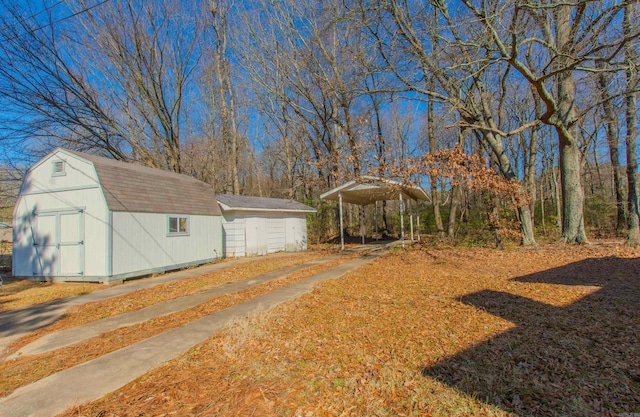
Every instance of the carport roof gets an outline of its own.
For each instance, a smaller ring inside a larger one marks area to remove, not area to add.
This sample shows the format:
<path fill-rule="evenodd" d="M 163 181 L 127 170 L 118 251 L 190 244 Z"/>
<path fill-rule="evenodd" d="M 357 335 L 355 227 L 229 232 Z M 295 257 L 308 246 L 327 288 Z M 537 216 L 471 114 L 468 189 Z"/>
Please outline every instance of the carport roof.
<path fill-rule="evenodd" d="M 342 202 L 361 205 L 366 205 L 374 203 L 381 200 L 397 200 L 402 193 L 403 199 L 421 200 L 428 201 L 429 199 L 426 193 L 421 187 L 409 186 L 399 182 L 383 178 L 368 176 L 362 176 L 357 179 L 348 182 L 324 193 L 320 197 L 321 199 L 334 200 L 339 200 L 342 195 Z"/>

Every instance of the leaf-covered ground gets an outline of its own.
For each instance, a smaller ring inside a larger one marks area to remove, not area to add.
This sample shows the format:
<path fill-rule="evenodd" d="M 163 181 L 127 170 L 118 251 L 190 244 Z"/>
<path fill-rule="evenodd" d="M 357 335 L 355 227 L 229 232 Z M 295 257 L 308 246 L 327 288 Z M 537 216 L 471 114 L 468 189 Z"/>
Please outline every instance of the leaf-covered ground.
<path fill-rule="evenodd" d="M 434 250 L 426 247 L 418 250 L 397 251 L 342 278 L 320 284 L 314 292 L 250 320 L 241 321 L 183 355 L 97 402 L 68 411 L 68 416 L 193 416 L 208 415 L 249 416 L 419 416 L 518 415 L 553 416 L 574 415 L 612 416 L 640 411 L 640 251 L 616 245 L 594 245 L 583 247 L 550 246 L 534 250 L 497 251 L 482 249 Z"/>
<path fill-rule="evenodd" d="M 197 292 L 229 282 L 237 281 L 254 276 L 310 261 L 330 254 L 330 250 L 317 250 L 305 253 L 292 255 L 280 254 L 274 257 L 262 258 L 256 258 L 249 262 L 234 266 L 218 271 L 192 278 L 169 282 L 104 300 L 70 307 L 62 318 L 50 325 L 37 330 L 14 342 L 6 352 L 0 352 L 0 359 L 14 352 L 23 346 L 47 334 L 116 315 L 138 310 L 145 307 Z M 63 289 L 65 285 L 73 286 L 73 283 L 62 283 L 48 288 L 52 293 L 45 296 L 49 299 L 54 299 Z M 40 292 L 46 292 L 47 287 L 43 287 Z M 24 296 L 24 303 L 30 297 Z M 87 285 L 100 285 L 98 284 L 83 284 Z"/>
<path fill-rule="evenodd" d="M 346 255 L 338 259 L 319 265 L 311 266 L 278 278 L 261 285 L 238 292 L 214 297 L 210 300 L 197 306 L 164 316 L 158 317 L 143 323 L 115 329 L 71 346 L 40 354 L 21 357 L 0 363 L 0 397 L 6 396 L 18 388 L 65 369 L 93 359 L 203 317 L 298 281 L 306 277 L 343 263 L 358 255 Z M 238 278 L 247 274 L 254 276 L 256 271 L 273 270 L 276 266 L 287 265 L 296 259 L 299 264 L 317 254 L 308 253 L 290 257 L 255 261 L 242 272 L 236 271 L 235 276 Z M 129 296 L 124 296 L 111 299 L 112 305 L 128 304 Z M 197 278 L 212 281 L 214 273 Z M 24 340 L 33 340 L 32 336 L 24 338 L 16 344 L 24 345 Z M 182 285 L 190 288 L 194 285 L 181 281 Z M 221 271 L 216 273 L 226 275 L 229 271 Z M 143 292 L 145 297 L 149 297 L 148 292 Z"/>
<path fill-rule="evenodd" d="M 4 283 L 4 294 L 0 289 L 0 312 L 19 309 L 30 306 L 64 298 L 92 292 L 101 289 L 105 289 L 103 285 L 92 283 L 63 283 L 41 282 L 32 281 L 25 279 L 6 278 L 6 275 L 3 279 Z"/>

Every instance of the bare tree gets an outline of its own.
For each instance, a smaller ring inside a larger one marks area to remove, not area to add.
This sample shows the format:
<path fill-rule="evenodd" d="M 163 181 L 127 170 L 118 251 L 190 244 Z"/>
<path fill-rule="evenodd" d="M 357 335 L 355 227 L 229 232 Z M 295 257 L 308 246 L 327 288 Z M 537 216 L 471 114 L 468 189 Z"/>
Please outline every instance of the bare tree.
<path fill-rule="evenodd" d="M 222 164 L 227 170 L 227 182 L 229 186 L 225 191 L 229 191 L 236 195 L 240 194 L 240 177 L 239 173 L 240 155 L 240 136 L 238 130 L 238 106 L 231 65 L 229 40 L 230 24 L 230 12 L 234 6 L 232 0 L 210 0 L 209 5 L 209 19 L 207 23 L 212 33 L 211 42 L 208 46 L 208 51 L 210 58 L 205 76 L 208 82 L 210 96 L 206 98 L 209 105 L 210 124 L 217 125 L 211 129 L 211 140 L 220 140 L 225 158 Z"/>
<path fill-rule="evenodd" d="M 257 9 L 250 10 L 246 19 L 246 46 L 243 50 L 243 61 L 252 79 L 260 89 L 259 94 L 270 97 L 270 102 L 263 102 L 262 110 L 271 114 L 269 119 L 278 121 L 282 128 L 286 119 L 287 134 L 295 132 L 304 141 L 318 174 L 325 186 L 333 186 L 344 177 L 361 174 L 365 168 L 362 135 L 357 108 L 364 100 L 365 80 L 368 72 L 363 63 L 363 51 L 358 40 L 359 33 L 348 22 L 338 18 L 342 12 L 340 2 L 331 2 L 320 5 L 281 0 L 257 5 Z"/>
<path fill-rule="evenodd" d="M 496 13 L 497 5 L 478 4 L 469 0 L 462 1 L 484 26 L 491 37 L 493 45 L 500 58 L 514 68 L 537 92 L 546 108 L 539 120 L 555 129 L 558 137 L 563 205 L 563 216 L 562 239 L 566 242 L 586 242 L 583 213 L 583 194 L 580 175 L 580 152 L 576 136 L 576 123 L 587 111 L 576 109 L 576 86 L 574 74 L 579 71 L 590 71 L 586 64 L 601 51 L 611 51 L 601 60 L 612 61 L 625 44 L 639 35 L 637 29 L 616 38 L 607 44 L 600 43 L 600 35 L 619 19 L 625 2 L 612 2 L 600 8 L 600 4 L 584 1 L 569 3 L 557 1 L 545 2 L 500 2 L 500 13 Z M 535 44 L 538 52 L 537 64 L 533 67 L 524 57 L 529 44 Z"/>
<path fill-rule="evenodd" d="M 182 113 L 188 83 L 199 58 L 199 28 L 183 2 L 169 0 L 159 3 L 122 0 L 95 4 L 80 0 L 65 5 L 73 18 L 62 22 L 54 18 L 53 4 L 38 15 L 25 15 L 25 10 L 3 1 L 6 12 L 0 34 L 3 39 L 0 56 L 0 90 L 4 102 L 22 117 L 12 123 L 14 134 L 43 140 L 77 149 L 109 154 L 117 159 L 138 160 L 149 165 L 180 172 Z"/>
<path fill-rule="evenodd" d="M 620 234 L 627 229 L 626 215 L 623 188 L 623 181 L 620 170 L 619 140 L 617 127 L 618 123 L 618 116 L 614 110 L 614 103 L 611 98 L 612 94 L 610 93 L 612 81 L 612 75 L 610 71 L 606 71 L 603 62 L 597 60 L 596 65 L 601 71 L 597 73 L 598 90 L 602 103 L 602 107 L 605 129 L 606 140 L 608 145 L 610 157 L 611 167 L 614 183 L 614 189 L 617 212 L 616 219 L 616 231 Z"/>
<path fill-rule="evenodd" d="M 495 160 L 502 174 L 509 180 L 517 180 L 517 175 L 505 149 L 504 140 L 536 124 L 536 122 L 527 123 L 510 131 L 503 131 L 499 116 L 505 101 L 504 94 L 499 94 L 501 86 L 506 85 L 509 75 L 508 67 L 495 61 L 486 45 L 486 36 L 483 25 L 473 23 L 473 15 L 463 14 L 459 9 L 454 16 L 448 8 L 453 7 L 441 2 L 407 2 L 391 0 L 392 1 L 360 2 L 361 20 L 372 36 L 381 55 L 388 67 L 409 90 L 422 96 L 425 101 L 435 100 L 450 107 L 459 114 L 458 128 L 475 130 Z M 521 203 L 518 208 L 522 226 L 522 244 L 535 245 L 529 205 Z M 492 76 L 498 79 L 489 83 Z"/>
<path fill-rule="evenodd" d="M 625 72 L 627 85 L 625 101 L 626 107 L 626 148 L 627 170 L 628 194 L 628 243 L 633 246 L 640 246 L 640 223 L 639 216 L 637 175 L 638 167 L 636 146 L 637 142 L 637 109 L 636 102 L 638 78 L 638 56 L 636 52 L 636 42 L 627 42 L 624 49 L 626 68 Z M 632 38 L 638 26 L 636 4 L 630 3 L 625 5 L 623 21 L 623 36 L 628 39 Z"/>

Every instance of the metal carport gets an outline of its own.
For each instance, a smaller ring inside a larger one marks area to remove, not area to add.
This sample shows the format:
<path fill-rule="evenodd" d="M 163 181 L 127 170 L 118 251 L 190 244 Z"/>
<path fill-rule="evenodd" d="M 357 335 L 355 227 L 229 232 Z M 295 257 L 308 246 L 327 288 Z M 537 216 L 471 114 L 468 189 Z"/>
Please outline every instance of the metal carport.
<path fill-rule="evenodd" d="M 400 200 L 401 233 L 402 244 L 404 248 L 404 200 L 418 200 L 429 201 L 427 194 L 422 188 L 414 186 L 410 186 L 397 181 L 384 178 L 369 176 L 365 175 L 337 187 L 322 194 L 319 198 L 328 200 L 339 201 L 340 221 L 341 247 L 344 250 L 343 207 L 343 203 L 349 203 L 364 206 L 385 200 Z M 363 242 L 364 244 L 364 236 L 363 217 L 361 214 L 361 227 Z M 413 221 L 411 225 L 413 228 Z"/>

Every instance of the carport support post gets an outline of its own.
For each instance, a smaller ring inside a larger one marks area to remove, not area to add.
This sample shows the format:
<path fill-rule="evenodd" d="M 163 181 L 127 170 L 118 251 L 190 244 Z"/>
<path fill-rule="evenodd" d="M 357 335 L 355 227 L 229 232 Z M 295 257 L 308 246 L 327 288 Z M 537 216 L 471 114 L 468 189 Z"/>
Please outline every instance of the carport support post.
<path fill-rule="evenodd" d="M 364 219 L 365 215 L 364 210 L 364 205 L 361 205 L 360 208 L 360 226 L 362 239 L 362 243 L 364 246 L 365 242 L 365 226 Z"/>
<path fill-rule="evenodd" d="M 374 201 L 374 216 L 375 232 L 376 240 L 379 240 L 378 233 L 378 226 L 377 207 L 377 201 L 378 200 Z"/>
<path fill-rule="evenodd" d="M 417 230 L 418 234 L 417 239 L 419 241 L 421 241 L 421 234 L 420 219 L 419 206 L 419 202 L 420 201 L 416 200 L 416 207 L 417 225 Z"/>
<path fill-rule="evenodd" d="M 404 207 L 403 200 L 402 191 L 399 196 L 400 206 L 400 210 L 401 230 L 401 239 L 403 249 L 405 247 L 404 228 L 404 216 L 403 218 Z"/>
<path fill-rule="evenodd" d="M 341 246 L 341 250 L 344 250 L 344 240 L 343 219 L 343 210 L 342 195 L 343 194 L 339 193 L 339 204 L 340 222 L 340 226 Z"/>
<path fill-rule="evenodd" d="M 410 230 L 411 240 L 413 243 L 414 239 L 414 227 L 413 220 L 414 222 L 413 215 L 413 211 L 412 207 L 411 200 L 408 201 L 410 212 Z"/>

